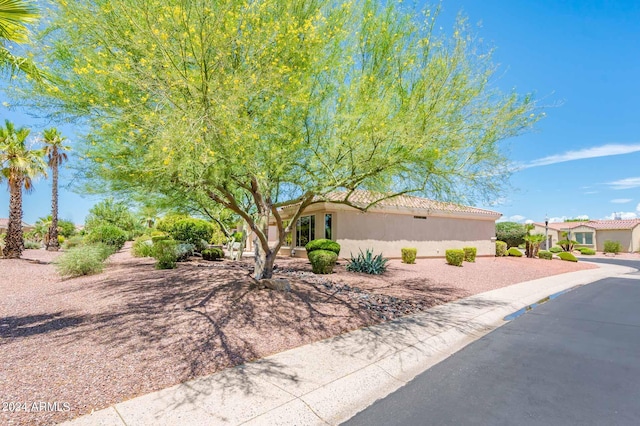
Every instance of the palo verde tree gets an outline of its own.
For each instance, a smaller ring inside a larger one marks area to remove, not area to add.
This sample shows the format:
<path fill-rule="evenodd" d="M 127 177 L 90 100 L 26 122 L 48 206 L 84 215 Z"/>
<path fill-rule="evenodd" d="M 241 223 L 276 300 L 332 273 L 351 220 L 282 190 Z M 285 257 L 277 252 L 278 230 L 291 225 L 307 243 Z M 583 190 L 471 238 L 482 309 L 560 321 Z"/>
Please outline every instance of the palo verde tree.
<path fill-rule="evenodd" d="M 284 243 L 286 231 L 279 208 L 294 205 L 293 225 L 304 209 L 340 191 L 342 203 L 366 210 L 383 198 L 412 193 L 444 200 L 465 200 L 494 195 L 500 189 L 509 165 L 500 150 L 500 141 L 515 136 L 537 120 L 532 99 L 515 93 L 504 94 L 495 89 L 490 52 L 483 52 L 460 20 L 450 36 L 434 30 L 435 15 L 404 9 L 395 2 L 308 0 L 91 0 L 59 2 L 47 33 L 43 35 L 40 54 L 48 61 L 58 87 L 28 87 L 38 105 L 68 116 L 86 117 L 85 169 L 88 176 L 108 183 L 109 190 L 166 193 L 178 190 L 223 206 L 240 216 L 256 235 L 256 279 L 271 277 L 275 255 Z M 355 189 L 370 189 L 382 195 L 367 206 L 355 206 L 350 199 Z M 270 220 L 278 229 L 279 240 L 269 243 L 266 228 Z"/>

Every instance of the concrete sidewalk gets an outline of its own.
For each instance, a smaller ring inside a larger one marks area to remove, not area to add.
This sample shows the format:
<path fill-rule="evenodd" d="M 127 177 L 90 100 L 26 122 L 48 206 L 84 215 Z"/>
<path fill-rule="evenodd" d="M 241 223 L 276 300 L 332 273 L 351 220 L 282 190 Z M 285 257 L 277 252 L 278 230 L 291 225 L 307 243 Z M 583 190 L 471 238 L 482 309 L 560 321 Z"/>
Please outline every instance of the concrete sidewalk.
<path fill-rule="evenodd" d="M 505 323 L 504 317 L 548 296 L 576 286 L 636 271 L 632 268 L 598 263 L 599 268 L 559 275 L 518 284 L 480 294 L 432 308 L 427 311 L 276 354 L 263 359 L 129 400 L 64 424 L 69 425 L 275 425 L 334 425 L 348 419 L 374 402 L 401 387 L 417 375 L 479 338 Z"/>

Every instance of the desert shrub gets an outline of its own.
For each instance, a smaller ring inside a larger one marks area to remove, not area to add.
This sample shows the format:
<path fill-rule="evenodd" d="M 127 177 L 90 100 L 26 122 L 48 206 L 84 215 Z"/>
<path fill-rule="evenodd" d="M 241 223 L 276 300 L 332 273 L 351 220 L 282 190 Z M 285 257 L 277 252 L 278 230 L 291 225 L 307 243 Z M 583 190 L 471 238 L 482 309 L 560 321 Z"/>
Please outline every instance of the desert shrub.
<path fill-rule="evenodd" d="M 203 219 L 187 218 L 175 222 L 167 232 L 174 240 L 192 244 L 199 250 L 205 249 L 213 235 L 214 230 L 214 226 L 210 223 Z"/>
<path fill-rule="evenodd" d="M 233 233 L 232 236 L 234 242 L 241 242 L 244 236 L 244 233 L 241 231 L 237 231 Z"/>
<path fill-rule="evenodd" d="M 581 247 L 577 249 L 582 255 L 595 255 L 596 253 L 597 252 L 593 249 L 586 247 Z"/>
<path fill-rule="evenodd" d="M 475 262 L 475 260 L 477 252 L 477 248 L 475 247 L 465 247 L 463 248 L 464 254 L 464 261 L 469 262 Z"/>
<path fill-rule="evenodd" d="M 559 258 L 566 261 L 577 262 L 578 260 L 572 253 L 566 252 L 561 252 L 556 255 L 559 257 Z"/>
<path fill-rule="evenodd" d="M 81 245 L 84 244 L 84 237 L 79 235 L 77 235 L 66 239 L 66 240 L 63 246 L 64 249 L 67 250 Z"/>
<path fill-rule="evenodd" d="M 90 233 L 96 228 L 106 225 L 110 225 L 119 228 L 124 232 L 128 239 L 142 234 L 143 228 L 135 214 L 129 208 L 125 202 L 115 201 L 112 199 L 107 199 L 98 203 L 92 207 L 85 221 L 85 228 Z"/>
<path fill-rule="evenodd" d="M 96 245 L 85 245 L 71 248 L 66 251 L 54 261 L 54 263 L 59 274 L 64 277 L 73 277 L 98 273 L 102 271 L 104 267 L 104 249 Z"/>
<path fill-rule="evenodd" d="M 173 240 L 162 240 L 154 243 L 153 256 L 156 260 L 156 269 L 173 269 L 176 267 L 176 263 L 178 259 L 177 247 L 178 243 Z"/>
<path fill-rule="evenodd" d="M 549 251 L 552 253 L 559 253 L 563 251 L 562 247 L 554 246 L 549 249 Z"/>
<path fill-rule="evenodd" d="M 315 250 L 307 254 L 312 266 L 313 273 L 318 274 L 328 274 L 332 273 L 335 264 L 338 256 L 335 252 L 327 250 Z"/>
<path fill-rule="evenodd" d="M 135 257 L 153 257 L 153 242 L 150 236 L 142 236 L 134 240 L 132 247 L 132 255 Z"/>
<path fill-rule="evenodd" d="M 402 248 L 401 250 L 402 262 L 408 264 L 414 264 L 416 259 L 417 253 L 417 248 Z"/>
<path fill-rule="evenodd" d="M 218 248 L 212 248 L 210 249 L 206 249 L 201 252 L 203 260 L 212 261 L 224 258 L 224 253 L 222 249 Z"/>
<path fill-rule="evenodd" d="M 31 241 L 25 241 L 24 244 L 24 248 L 27 249 L 39 249 L 41 248 L 41 244 L 37 242 Z"/>
<path fill-rule="evenodd" d="M 210 244 L 221 245 L 227 243 L 227 238 L 222 230 L 219 225 L 214 225 L 212 235 L 209 241 Z"/>
<path fill-rule="evenodd" d="M 65 238 L 64 236 L 60 235 L 59 234 L 57 238 L 59 246 L 63 244 L 64 244 Z"/>
<path fill-rule="evenodd" d="M 324 250 L 333 252 L 338 256 L 340 251 L 340 246 L 337 242 L 327 239 L 317 239 L 309 242 L 305 245 L 305 249 L 308 254 L 314 251 L 319 250 Z"/>
<path fill-rule="evenodd" d="M 181 262 L 187 261 L 190 256 L 192 256 L 195 250 L 195 245 L 188 243 L 178 243 L 176 246 L 176 261 Z"/>
<path fill-rule="evenodd" d="M 508 247 L 516 247 L 524 243 L 524 237 L 527 232 L 524 225 L 519 223 L 513 222 L 497 222 L 496 225 L 496 234 L 497 240 L 506 242 Z"/>
<path fill-rule="evenodd" d="M 455 266 L 462 266 L 465 256 L 464 250 L 460 249 L 448 249 L 445 253 L 446 260 L 448 264 Z"/>
<path fill-rule="evenodd" d="M 549 251 L 542 250 L 538 252 L 538 257 L 542 259 L 551 260 L 552 260 L 553 254 L 553 253 Z"/>
<path fill-rule="evenodd" d="M 507 256 L 507 243 L 503 241 L 496 241 L 496 256 L 498 257 Z"/>
<path fill-rule="evenodd" d="M 621 243 L 618 241 L 614 241 L 608 240 L 604 242 L 604 253 L 611 253 L 618 254 L 622 249 Z"/>
<path fill-rule="evenodd" d="M 514 247 L 510 248 L 509 249 L 507 252 L 509 256 L 520 257 L 522 257 L 522 252 L 518 249 Z"/>
<path fill-rule="evenodd" d="M 386 271 L 388 259 L 386 259 L 380 254 L 374 256 L 372 249 L 367 249 L 364 254 L 361 249 L 360 252 L 355 258 L 351 253 L 351 257 L 346 266 L 346 271 L 359 272 L 376 275 L 381 275 Z"/>
<path fill-rule="evenodd" d="M 168 214 L 158 220 L 155 225 L 155 228 L 159 231 L 166 233 L 170 232 L 170 231 L 177 222 L 186 219 L 190 219 L 190 216 L 182 214 L 177 214 Z"/>
<path fill-rule="evenodd" d="M 116 251 L 122 248 L 127 240 L 127 235 L 125 231 L 115 226 L 107 224 L 99 225 L 94 228 L 87 234 L 86 239 L 87 243 L 104 243 L 112 246 L 116 248 Z"/>

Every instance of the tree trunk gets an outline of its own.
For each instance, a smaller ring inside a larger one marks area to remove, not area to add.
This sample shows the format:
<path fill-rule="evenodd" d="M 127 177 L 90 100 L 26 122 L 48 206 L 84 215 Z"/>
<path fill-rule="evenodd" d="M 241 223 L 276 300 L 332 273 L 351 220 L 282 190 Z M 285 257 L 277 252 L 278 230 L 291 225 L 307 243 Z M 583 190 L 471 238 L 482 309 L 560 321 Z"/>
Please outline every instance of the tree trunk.
<path fill-rule="evenodd" d="M 59 250 L 58 235 L 58 165 L 54 162 L 52 165 L 52 173 L 53 177 L 52 182 L 52 219 L 51 224 L 49 230 L 49 238 L 46 247 L 47 250 L 51 251 L 55 251 Z"/>
<path fill-rule="evenodd" d="M 276 253 L 271 250 L 265 252 L 261 245 L 259 241 L 255 241 L 255 265 L 254 276 L 255 280 L 268 279 L 272 278 L 273 272 L 273 268 L 275 261 Z"/>
<path fill-rule="evenodd" d="M 9 181 L 10 191 L 10 208 L 8 228 L 5 240 L 5 246 L 3 252 L 4 257 L 9 258 L 19 258 L 24 248 L 22 225 L 22 189 L 23 179 L 13 179 Z"/>

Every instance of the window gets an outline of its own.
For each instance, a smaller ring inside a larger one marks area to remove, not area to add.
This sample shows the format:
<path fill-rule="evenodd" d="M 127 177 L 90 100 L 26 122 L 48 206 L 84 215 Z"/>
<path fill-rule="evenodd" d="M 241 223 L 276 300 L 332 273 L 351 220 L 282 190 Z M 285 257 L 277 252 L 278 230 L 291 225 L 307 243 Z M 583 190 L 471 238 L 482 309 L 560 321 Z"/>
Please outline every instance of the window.
<path fill-rule="evenodd" d="M 328 239 L 332 239 L 332 234 L 333 236 L 332 229 L 332 214 L 325 214 L 325 238 Z"/>
<path fill-rule="evenodd" d="M 576 232 L 575 235 L 575 239 L 579 244 L 586 245 L 593 245 L 593 233 L 591 232 Z"/>
<path fill-rule="evenodd" d="M 311 215 L 312 216 L 304 216 L 299 219 L 296 228 L 296 247 L 303 247 L 310 241 L 315 240 L 315 216 Z"/>

